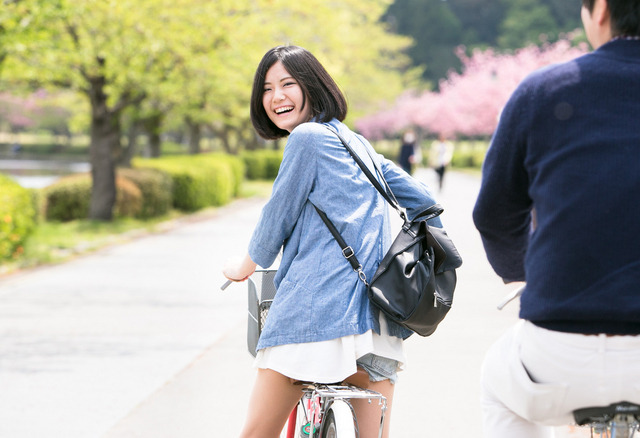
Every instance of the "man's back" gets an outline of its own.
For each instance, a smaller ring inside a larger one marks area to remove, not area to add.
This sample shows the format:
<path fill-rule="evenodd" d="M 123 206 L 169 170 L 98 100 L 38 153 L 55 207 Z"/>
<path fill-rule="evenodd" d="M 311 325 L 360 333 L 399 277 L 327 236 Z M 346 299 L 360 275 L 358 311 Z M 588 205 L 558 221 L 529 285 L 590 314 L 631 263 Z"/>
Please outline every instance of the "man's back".
<path fill-rule="evenodd" d="M 473 216 L 495 272 L 506 281 L 526 280 L 527 286 L 521 298 L 521 320 L 496 341 L 486 354 L 482 371 L 482 398 L 484 433 L 485 438 L 538 438 L 555 436 L 549 425 L 567 425 L 576 409 L 625 401 L 640 403 L 640 392 L 634 383 L 640 379 L 640 259 L 640 115 L 640 0 L 582 0 L 581 16 L 588 40 L 596 50 L 574 61 L 532 74 L 516 91 L 503 112 L 483 169 L 483 180 Z"/>
<path fill-rule="evenodd" d="M 640 333 L 640 203 L 635 201 L 640 199 L 640 41 L 616 40 L 604 45 L 594 52 L 568 63 L 547 68 L 531 75 L 517 90 L 502 114 L 508 126 L 497 133 L 485 163 L 485 180 L 474 213 L 474 219 L 483 237 L 489 260 L 498 274 L 507 279 L 524 280 L 526 271 L 527 289 L 521 300 L 521 317 L 548 329 L 582 333 Z M 532 233 L 527 227 L 531 205 L 535 210 L 537 225 Z M 514 233 L 521 244 L 514 247 Z"/>

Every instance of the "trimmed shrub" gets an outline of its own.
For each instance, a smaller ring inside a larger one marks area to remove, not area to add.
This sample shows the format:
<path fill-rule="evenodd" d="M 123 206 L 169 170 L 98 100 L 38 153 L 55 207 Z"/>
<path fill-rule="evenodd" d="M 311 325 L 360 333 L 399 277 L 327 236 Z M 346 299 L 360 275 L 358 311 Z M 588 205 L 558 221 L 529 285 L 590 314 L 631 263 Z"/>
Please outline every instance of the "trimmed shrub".
<path fill-rule="evenodd" d="M 232 155 L 219 153 L 212 153 L 208 154 L 202 154 L 195 156 L 199 160 L 203 160 L 203 162 L 210 160 L 222 162 L 230 166 L 233 177 L 232 186 L 232 195 L 235 196 L 239 195 L 241 186 L 245 176 L 245 163 L 241 158 Z"/>
<path fill-rule="evenodd" d="M 210 206 L 219 206 L 228 203 L 234 195 L 239 190 L 241 165 L 233 162 L 233 158 L 219 154 L 200 154 L 198 155 L 164 157 L 153 159 L 135 159 L 133 163 L 135 168 L 155 168 L 166 172 L 171 175 L 173 182 L 173 207 L 185 211 L 193 211 Z"/>
<path fill-rule="evenodd" d="M 246 172 L 245 174 L 247 179 L 254 180 L 265 179 L 266 171 L 266 163 L 257 153 L 251 152 L 245 152 L 242 154 L 242 158 L 245 164 Z"/>
<path fill-rule="evenodd" d="M 486 154 L 486 150 L 484 149 L 472 148 L 474 149 L 467 149 L 455 150 L 452 159 L 452 166 L 459 168 L 481 168 Z"/>
<path fill-rule="evenodd" d="M 283 151 L 264 150 L 262 153 L 266 162 L 266 179 L 273 180 L 277 177 L 279 170 L 283 157 Z"/>
<path fill-rule="evenodd" d="M 170 174 L 157 169 L 145 168 L 130 169 L 129 167 L 116 170 L 118 175 L 134 183 L 142 193 L 142 199 L 140 212 L 135 216 L 142 219 L 160 216 L 165 214 L 171 209 L 173 201 L 173 181 Z"/>
<path fill-rule="evenodd" d="M 36 215 L 32 196 L 29 191 L 5 175 L 0 174 L 0 261 L 10 259 L 18 256 L 22 253 L 24 243 L 36 225 L 35 219 Z"/>
<path fill-rule="evenodd" d="M 114 218 L 129 217 L 140 217 L 143 203 L 143 197 L 142 192 L 138 186 L 133 182 L 123 177 L 116 177 L 116 200 L 113 211 Z"/>
<path fill-rule="evenodd" d="M 88 217 L 92 185 L 90 173 L 72 175 L 62 178 L 44 190 L 45 203 L 44 212 L 46 220 L 69 221 L 79 219 L 84 219 Z M 140 189 L 132 182 L 122 177 L 116 177 L 116 200 L 113 213 L 115 217 L 134 217 L 140 214 L 142 207 L 142 194 Z"/>
<path fill-rule="evenodd" d="M 246 178 L 253 180 L 260 179 L 269 180 L 276 179 L 283 156 L 283 151 L 277 150 L 269 150 L 264 149 L 260 150 L 243 152 L 241 156 L 244 161 L 246 169 Z"/>
<path fill-rule="evenodd" d="M 60 179 L 53 184 L 44 189 L 44 216 L 46 220 L 68 221 L 78 219 L 84 219 L 88 216 L 91 193 L 92 182 L 89 174 L 78 174 L 64 177 Z"/>

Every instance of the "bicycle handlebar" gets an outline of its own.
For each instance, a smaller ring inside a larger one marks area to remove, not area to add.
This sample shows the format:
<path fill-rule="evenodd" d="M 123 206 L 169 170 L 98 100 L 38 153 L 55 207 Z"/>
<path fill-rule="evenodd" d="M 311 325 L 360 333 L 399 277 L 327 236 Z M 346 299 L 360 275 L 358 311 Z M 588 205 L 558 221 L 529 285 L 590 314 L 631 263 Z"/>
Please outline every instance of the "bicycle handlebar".
<path fill-rule="evenodd" d="M 516 289 L 507 295 L 501 303 L 497 306 L 498 310 L 502 310 L 505 306 L 515 299 L 522 295 L 522 293 L 526 286 L 526 284 L 525 284 Z"/>

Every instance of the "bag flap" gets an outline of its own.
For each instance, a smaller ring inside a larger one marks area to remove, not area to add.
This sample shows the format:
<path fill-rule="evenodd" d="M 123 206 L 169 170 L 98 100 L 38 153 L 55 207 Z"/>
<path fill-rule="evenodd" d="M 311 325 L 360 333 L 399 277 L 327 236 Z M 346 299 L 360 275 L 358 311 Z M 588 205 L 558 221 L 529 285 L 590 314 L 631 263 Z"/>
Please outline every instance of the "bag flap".
<path fill-rule="evenodd" d="M 449 270 L 458 269 L 462 264 L 462 259 L 454 244 L 446 232 L 443 228 L 431 227 L 427 225 L 428 229 L 427 239 L 430 246 L 434 247 L 436 265 L 434 268 L 436 274 Z"/>

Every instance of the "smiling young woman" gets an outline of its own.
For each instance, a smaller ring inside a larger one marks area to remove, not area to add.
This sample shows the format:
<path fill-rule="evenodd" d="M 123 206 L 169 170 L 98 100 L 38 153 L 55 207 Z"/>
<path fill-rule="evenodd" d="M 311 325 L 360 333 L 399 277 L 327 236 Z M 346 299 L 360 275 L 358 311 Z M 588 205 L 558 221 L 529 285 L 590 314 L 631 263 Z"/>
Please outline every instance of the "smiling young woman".
<path fill-rule="evenodd" d="M 256 131 L 265 139 L 288 138 L 271 197 L 263 209 L 244 259 L 227 264 L 222 273 L 230 280 L 241 281 L 253 273 L 257 265 L 268 268 L 283 250 L 275 281 L 277 292 L 259 340 L 255 365 L 258 369 L 248 417 L 241 437 L 277 437 L 292 409 L 301 395 L 300 386 L 291 382 L 296 380 L 323 383 L 342 382 L 361 368 L 369 375 L 369 388 L 384 395 L 388 400 L 384 436 L 387 437 L 395 380 L 404 363 L 403 340 L 410 334 L 380 314 L 369 303 L 365 287 L 343 256 L 341 249 L 316 211 L 314 205 L 325 211 L 351 244 L 367 276 L 372 276 L 391 243 L 391 226 L 386 204 L 336 135 L 340 134 L 357 154 L 373 169 L 372 159 L 376 161 L 394 193 L 411 218 L 435 203 L 427 187 L 375 152 L 369 142 L 342 123 L 347 113 L 346 100 L 333 79 L 310 52 L 297 46 L 279 46 L 267 52 L 258 66 L 254 80 L 251 103 L 251 118 Z M 361 400 L 354 402 L 361 437 L 377 436 L 380 423 L 380 408 Z M 434 225 L 442 226 L 437 218 Z"/>

